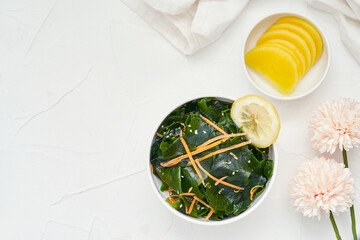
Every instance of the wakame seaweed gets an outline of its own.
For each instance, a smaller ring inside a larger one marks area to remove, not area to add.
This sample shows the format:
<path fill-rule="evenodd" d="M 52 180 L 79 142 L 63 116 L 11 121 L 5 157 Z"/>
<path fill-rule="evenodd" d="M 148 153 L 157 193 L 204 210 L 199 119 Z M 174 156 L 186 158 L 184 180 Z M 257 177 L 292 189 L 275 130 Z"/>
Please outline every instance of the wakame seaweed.
<path fill-rule="evenodd" d="M 196 147 L 210 139 L 222 134 L 203 120 L 200 115 L 210 120 L 229 134 L 234 133 L 241 133 L 241 129 L 236 126 L 230 116 L 231 103 L 218 100 L 214 98 L 201 98 L 187 103 L 170 113 L 161 124 L 154 139 L 151 150 L 151 163 L 153 167 L 153 173 L 162 181 L 161 191 L 169 191 L 170 197 L 166 201 L 172 206 L 186 215 L 186 209 L 189 209 L 194 197 L 190 196 L 180 196 L 181 193 L 193 193 L 215 210 L 210 219 L 219 220 L 239 214 L 246 210 L 254 199 L 262 193 L 266 186 L 267 181 L 271 178 L 273 170 L 273 161 L 269 159 L 268 148 L 260 149 L 252 145 L 248 145 L 218 154 L 206 159 L 201 162 L 202 167 L 214 177 L 219 178 L 226 177 L 226 182 L 245 188 L 242 191 L 221 184 L 215 185 L 216 181 L 213 180 L 200 170 L 205 186 L 201 182 L 193 167 L 189 164 L 189 158 L 184 159 L 174 166 L 164 167 L 160 164 L 187 153 L 180 140 L 180 136 L 184 139 L 189 147 L 190 151 L 194 151 Z M 239 136 L 230 139 L 211 149 L 195 155 L 194 159 L 200 158 L 214 151 L 247 141 L 245 137 Z M 211 210 L 197 200 L 193 209 L 189 215 L 196 218 L 205 217 Z"/>

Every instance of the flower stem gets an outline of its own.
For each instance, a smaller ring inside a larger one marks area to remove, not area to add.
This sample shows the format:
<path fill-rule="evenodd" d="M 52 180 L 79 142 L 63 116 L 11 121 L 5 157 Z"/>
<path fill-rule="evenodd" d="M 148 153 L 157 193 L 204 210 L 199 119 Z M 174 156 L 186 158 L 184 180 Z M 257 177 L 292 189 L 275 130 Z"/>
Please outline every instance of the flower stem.
<path fill-rule="evenodd" d="M 352 205 L 350 209 L 351 218 L 352 222 L 352 228 L 353 236 L 354 240 L 357 240 L 356 224 L 355 220 L 355 216 L 354 205 Z"/>
<path fill-rule="evenodd" d="M 353 204 L 350 208 L 351 219 L 352 225 L 352 231 L 354 240 L 357 240 L 356 223 L 355 218 L 355 213 L 354 206 Z M 344 148 L 342 152 L 344 164 L 347 169 L 348 167 L 347 153 L 345 149 Z"/>
<path fill-rule="evenodd" d="M 345 168 L 348 168 L 348 166 L 347 153 L 345 149 L 342 150 L 342 151 L 344 166 L 345 164 Z"/>
<path fill-rule="evenodd" d="M 335 220 L 331 211 L 330 212 L 330 219 L 335 233 L 337 240 L 341 240 L 342 239 L 339 233 L 339 231 L 336 224 Z"/>

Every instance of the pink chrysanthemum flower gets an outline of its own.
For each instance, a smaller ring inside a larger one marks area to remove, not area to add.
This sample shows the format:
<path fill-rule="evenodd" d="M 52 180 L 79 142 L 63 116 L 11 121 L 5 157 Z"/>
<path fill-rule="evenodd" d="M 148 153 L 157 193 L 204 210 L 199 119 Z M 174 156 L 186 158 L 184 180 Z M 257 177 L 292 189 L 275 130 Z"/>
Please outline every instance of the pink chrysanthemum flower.
<path fill-rule="evenodd" d="M 305 216 L 312 217 L 318 217 L 320 220 L 322 209 L 324 213 L 334 212 L 343 212 L 348 209 L 352 205 L 354 194 L 353 178 L 351 177 L 351 173 L 348 168 L 345 168 L 343 164 L 339 163 L 332 159 L 326 159 L 322 157 L 304 162 L 300 167 L 291 184 L 291 190 L 292 204 L 296 207 L 296 211 L 300 212 Z"/>
<path fill-rule="evenodd" d="M 352 148 L 360 146 L 360 103 L 352 99 L 346 98 L 341 98 L 327 102 L 315 112 L 310 123 L 310 129 L 313 135 L 311 139 L 313 147 L 322 153 L 327 152 L 333 155 L 338 145 L 341 150 L 345 149 L 347 151 Z"/>

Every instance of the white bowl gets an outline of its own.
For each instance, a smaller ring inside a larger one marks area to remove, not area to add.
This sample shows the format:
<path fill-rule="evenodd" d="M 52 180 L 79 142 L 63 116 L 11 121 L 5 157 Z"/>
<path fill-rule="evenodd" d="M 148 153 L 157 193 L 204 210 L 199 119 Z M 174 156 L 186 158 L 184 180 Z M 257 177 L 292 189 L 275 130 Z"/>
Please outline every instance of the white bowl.
<path fill-rule="evenodd" d="M 178 211 L 171 206 L 166 202 L 167 197 L 169 196 L 168 192 L 161 192 L 160 189 L 161 185 L 161 181 L 153 174 L 150 168 L 150 150 L 156 135 L 156 132 L 162 121 L 174 110 L 178 108 L 189 101 L 208 96 L 201 96 L 195 98 L 189 99 L 183 102 L 179 105 L 165 112 L 166 113 L 160 120 L 158 125 L 157 125 L 153 135 L 151 136 L 149 154 L 149 159 L 146 159 L 146 170 L 148 174 L 152 187 L 155 193 L 159 199 L 167 209 L 174 214 L 182 219 L 192 223 L 209 226 L 229 224 L 244 218 L 254 211 L 265 199 L 269 193 L 271 189 L 276 176 L 278 165 L 277 151 L 276 144 L 271 145 L 269 149 L 269 159 L 273 160 L 274 164 L 273 174 L 271 178 L 267 183 L 264 192 L 258 197 L 254 201 L 247 210 L 240 214 L 236 216 L 232 217 L 219 221 L 212 221 L 210 220 L 204 223 L 203 218 L 194 218 L 184 214 Z M 215 97 L 216 99 L 229 102 L 234 102 L 236 99 L 232 97 L 224 96 L 218 96 L 220 97 Z"/>
<path fill-rule="evenodd" d="M 242 57 L 246 75 L 252 84 L 261 92 L 273 98 L 281 100 L 294 100 L 306 96 L 315 90 L 323 81 L 328 71 L 330 64 L 330 50 L 327 38 L 321 28 L 311 19 L 299 13 L 293 12 L 279 12 L 262 18 L 252 27 L 244 44 Z M 247 53 L 256 46 L 258 40 L 267 29 L 279 19 L 286 16 L 295 16 L 306 20 L 312 24 L 321 34 L 323 41 L 323 51 L 320 57 L 300 81 L 292 94 L 288 96 L 283 95 L 274 87 L 259 73 L 245 64 L 244 58 Z"/>

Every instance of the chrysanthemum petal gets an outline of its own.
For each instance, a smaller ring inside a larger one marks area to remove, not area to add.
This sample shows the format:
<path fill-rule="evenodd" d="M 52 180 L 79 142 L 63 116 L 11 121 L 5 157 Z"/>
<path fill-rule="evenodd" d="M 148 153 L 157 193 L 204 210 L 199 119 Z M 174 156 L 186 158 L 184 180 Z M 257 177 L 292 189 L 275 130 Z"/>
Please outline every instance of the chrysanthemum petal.
<path fill-rule="evenodd" d="M 349 170 L 345 167 L 343 163 L 339 163 L 332 159 L 326 159 L 322 157 L 305 162 L 300 166 L 298 171 L 295 175 L 291 185 L 291 192 L 292 202 L 298 212 L 301 212 L 304 216 L 321 218 L 321 211 L 328 213 L 330 211 L 335 212 L 342 212 L 349 208 L 352 204 L 354 196 L 354 190 L 353 179 Z"/>
<path fill-rule="evenodd" d="M 311 141 L 315 149 L 316 149 L 322 153 L 326 152 L 333 154 L 338 147 L 341 150 L 345 149 L 347 151 L 354 147 L 358 147 L 360 144 L 360 102 L 347 98 L 339 98 L 326 103 L 320 107 L 314 114 L 310 122 L 310 130 L 313 135 Z"/>

